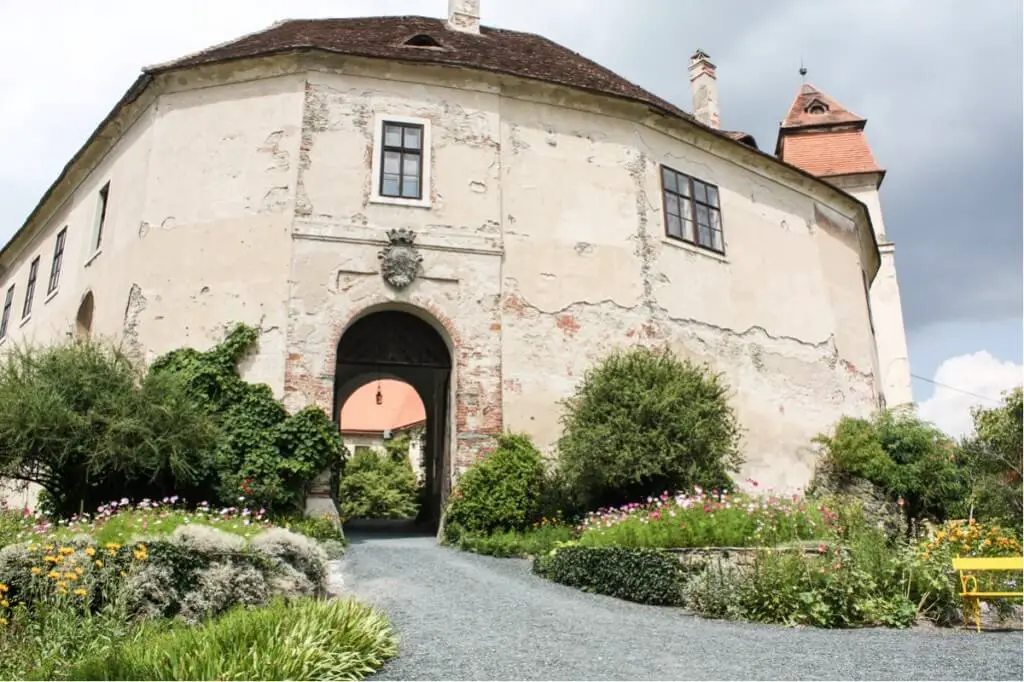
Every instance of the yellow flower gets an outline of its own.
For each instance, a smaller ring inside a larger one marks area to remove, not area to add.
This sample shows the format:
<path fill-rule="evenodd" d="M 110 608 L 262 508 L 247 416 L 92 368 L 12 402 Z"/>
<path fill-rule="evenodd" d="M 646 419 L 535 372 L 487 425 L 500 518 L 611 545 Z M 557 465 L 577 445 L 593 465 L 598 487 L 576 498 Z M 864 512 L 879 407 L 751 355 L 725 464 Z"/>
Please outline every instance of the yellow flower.
<path fill-rule="evenodd" d="M 2 599 L 4 600 L 0 600 L 0 607 L 4 608 L 8 608 L 10 605 L 8 600 L 6 599 Z"/>
<path fill-rule="evenodd" d="M 8 622 L 6 618 L 0 617 L 0 626 L 3 626 L 8 624 Z"/>
<path fill-rule="evenodd" d="M 87 594 L 87 590 L 82 588 L 74 589 L 74 593 L 79 596 L 84 596 Z"/>
<path fill-rule="evenodd" d="M 109 550 L 115 551 L 120 548 L 120 545 L 116 543 L 110 542 L 111 543 L 106 543 L 105 547 Z"/>
<path fill-rule="evenodd" d="M 127 577 L 127 575 L 125 571 L 121 571 L 120 574 L 121 577 L 123 578 Z"/>
<path fill-rule="evenodd" d="M 66 583 L 62 581 L 61 581 L 57 583 L 57 585 L 60 590 L 64 590 L 66 587 Z"/>
<path fill-rule="evenodd" d="M 95 564 L 97 568 L 102 568 L 104 564 L 103 565 L 103 561 L 99 560 L 97 560 L 96 559 Z"/>
<path fill-rule="evenodd" d="M 38 575 L 41 573 L 41 569 L 38 567 L 33 567 L 32 566 L 31 571 L 33 575 Z"/>
<path fill-rule="evenodd" d="M 91 557 L 95 555 L 96 550 L 92 547 L 88 547 L 85 551 L 86 555 L 90 556 Z"/>
<path fill-rule="evenodd" d="M 73 548 L 67 547 L 62 547 L 59 549 L 59 553 L 64 555 L 68 555 L 73 554 L 75 550 Z"/>
<path fill-rule="evenodd" d="M 9 589 L 7 585 L 3 583 L 0 583 L 0 594 L 5 593 L 9 591 Z"/>
<path fill-rule="evenodd" d="M 60 577 L 60 573 L 57 571 L 52 571 L 48 573 L 48 577 L 54 580 L 58 580 Z"/>
<path fill-rule="evenodd" d="M 76 573 L 80 576 L 82 575 L 83 571 L 84 570 L 80 567 L 76 567 L 75 570 Z"/>

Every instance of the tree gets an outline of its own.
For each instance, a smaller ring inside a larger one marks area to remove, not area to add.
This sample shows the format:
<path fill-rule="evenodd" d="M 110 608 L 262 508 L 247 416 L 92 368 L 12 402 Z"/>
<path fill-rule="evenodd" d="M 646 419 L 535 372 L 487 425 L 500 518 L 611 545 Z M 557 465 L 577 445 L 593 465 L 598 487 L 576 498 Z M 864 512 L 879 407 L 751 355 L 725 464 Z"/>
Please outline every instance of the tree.
<path fill-rule="evenodd" d="M 730 484 L 730 473 L 738 470 L 742 460 L 739 450 L 740 427 L 728 399 L 728 388 L 719 375 L 676 357 L 669 349 L 655 350 L 641 347 L 615 352 L 587 373 L 574 394 L 565 403 L 563 435 L 558 444 L 560 470 L 570 491 L 584 509 L 621 504 L 664 492 L 687 489 L 695 485 L 719 489 Z"/>
<path fill-rule="evenodd" d="M 184 383 L 170 376 L 146 376 L 120 349 L 92 341 L 76 340 L 49 347 L 26 346 L 14 348 L 0 361 L 0 476 L 42 485 L 56 514 L 67 516 L 123 496 L 154 497 L 199 484 L 208 474 L 218 432 L 210 419 L 194 404 Z"/>
<path fill-rule="evenodd" d="M 1022 470 L 1024 466 L 1024 446 L 1021 441 L 1024 430 L 1024 390 L 1019 387 L 1004 394 L 1003 405 L 992 408 L 977 406 L 971 410 L 975 434 L 961 443 L 961 456 L 970 475 L 970 514 L 989 520 L 999 521 L 1020 528 L 1022 524 Z"/>

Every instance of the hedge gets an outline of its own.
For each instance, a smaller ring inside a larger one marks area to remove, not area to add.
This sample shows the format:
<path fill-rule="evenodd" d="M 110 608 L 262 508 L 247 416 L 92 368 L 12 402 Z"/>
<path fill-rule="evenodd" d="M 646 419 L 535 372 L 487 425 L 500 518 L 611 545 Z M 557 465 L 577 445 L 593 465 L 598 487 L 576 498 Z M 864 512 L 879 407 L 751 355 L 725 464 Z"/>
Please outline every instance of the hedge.
<path fill-rule="evenodd" d="M 682 605 L 682 590 L 685 572 L 678 558 L 672 553 L 650 548 L 563 546 L 535 558 L 533 566 L 534 572 L 553 581 L 587 591 L 645 604 L 675 606 Z"/>

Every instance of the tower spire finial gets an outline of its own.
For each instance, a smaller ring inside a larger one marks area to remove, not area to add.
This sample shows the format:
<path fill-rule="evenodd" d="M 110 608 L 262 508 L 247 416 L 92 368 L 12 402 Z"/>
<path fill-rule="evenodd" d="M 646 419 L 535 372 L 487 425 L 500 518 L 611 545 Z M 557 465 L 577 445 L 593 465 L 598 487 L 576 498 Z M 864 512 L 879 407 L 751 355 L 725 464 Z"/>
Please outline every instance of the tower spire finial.
<path fill-rule="evenodd" d="M 801 57 L 801 63 L 799 71 L 803 84 L 806 84 L 806 76 L 808 72 L 807 68 L 804 65 L 803 59 Z"/>

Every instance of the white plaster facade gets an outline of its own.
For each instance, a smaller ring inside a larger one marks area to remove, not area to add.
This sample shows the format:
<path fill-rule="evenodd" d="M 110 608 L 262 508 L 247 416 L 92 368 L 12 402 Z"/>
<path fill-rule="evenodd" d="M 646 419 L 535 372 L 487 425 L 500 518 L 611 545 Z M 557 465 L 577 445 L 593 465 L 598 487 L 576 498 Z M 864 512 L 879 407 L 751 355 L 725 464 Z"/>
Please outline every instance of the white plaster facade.
<path fill-rule="evenodd" d="M 873 205 L 688 121 L 654 113 L 643 104 L 496 73 L 310 52 L 232 61 L 157 74 L 107 121 L 0 256 L 0 293 L 17 287 L 5 345 L 24 340 L 49 343 L 71 332 L 80 302 L 88 291 L 96 298 L 92 334 L 127 341 L 147 360 L 179 346 L 210 347 L 235 320 L 260 326 L 259 348 L 243 369 L 247 380 L 267 383 L 291 410 L 313 403 L 331 411 L 334 353 L 345 326 L 368 309 L 402 306 L 431 319 L 453 348 L 451 439 L 453 475 L 489 450 L 492 435 L 506 429 L 527 431 L 543 449 L 551 449 L 559 433 L 559 405 L 591 365 L 618 345 L 667 343 L 680 354 L 725 373 L 745 435 L 746 464 L 739 478 L 787 490 L 807 484 L 815 461 L 810 439 L 844 415 L 867 415 L 879 405 L 882 386 L 863 282 L 873 280 L 880 260 L 871 225 Z M 659 170 L 662 164 L 719 187 L 725 246 L 723 255 L 666 238 Z M 382 120 L 422 121 L 430 155 L 427 191 L 420 201 L 381 200 L 374 172 Z M 406 289 L 394 292 L 380 279 L 378 255 L 390 228 L 412 228 L 424 258 L 421 275 Z M 44 294 L 56 233 L 69 226 L 59 290 Z M 19 319 L 29 264 L 38 255 L 42 260 L 32 316 Z M 100 253 L 93 250 L 98 190 L 109 181 L 109 205 Z"/>

